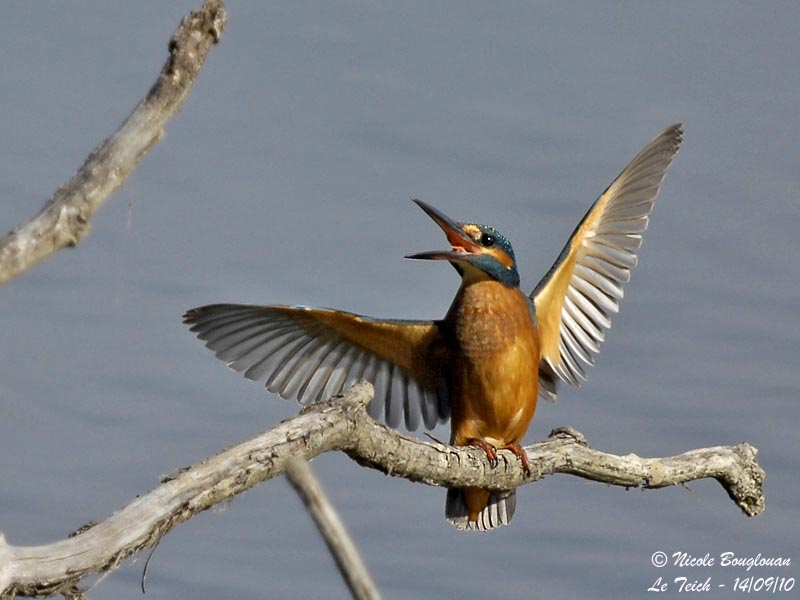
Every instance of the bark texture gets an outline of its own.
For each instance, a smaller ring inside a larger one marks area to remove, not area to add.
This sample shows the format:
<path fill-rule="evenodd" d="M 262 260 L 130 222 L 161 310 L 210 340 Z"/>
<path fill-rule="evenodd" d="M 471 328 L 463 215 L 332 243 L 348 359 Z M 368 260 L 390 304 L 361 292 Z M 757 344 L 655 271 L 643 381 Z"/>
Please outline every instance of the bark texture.
<path fill-rule="evenodd" d="M 362 381 L 342 396 L 305 408 L 301 413 L 256 437 L 164 478 L 160 485 L 104 520 L 52 544 L 33 547 L 12 547 L 0 534 L 0 598 L 11 598 L 15 595 L 38 596 L 78 592 L 81 579 L 89 574 L 113 570 L 122 560 L 156 543 L 172 527 L 270 478 L 284 473 L 292 459 L 308 460 L 331 449 L 344 451 L 359 464 L 414 481 L 441 486 L 477 486 L 492 489 L 508 489 L 536 481 L 550 474 L 565 473 L 612 485 L 655 489 L 710 477 L 717 479 L 740 509 L 750 517 L 764 511 L 763 471 L 756 461 L 757 450 L 746 443 L 693 450 L 670 458 L 644 458 L 633 454 L 619 456 L 591 449 L 581 434 L 568 428 L 554 431 L 548 439 L 525 448 L 531 467 L 530 477 L 525 477 L 518 459 L 509 452 L 500 450 L 498 467 L 492 468 L 481 449 L 457 447 L 416 439 L 399 433 L 372 419 L 365 410 L 373 392 L 371 384 Z"/>
<path fill-rule="evenodd" d="M 226 14 L 222 0 L 207 0 L 202 8 L 187 15 L 170 41 L 168 59 L 155 83 L 118 130 L 94 149 L 75 175 L 58 189 L 34 218 L 13 229 L 0 240 L 0 286 L 49 255 L 67 246 L 74 246 L 90 231 L 90 217 L 112 192 L 121 186 L 139 161 L 163 135 L 163 126 L 178 110 L 191 89 L 211 47 L 219 40 L 226 23 Z"/>

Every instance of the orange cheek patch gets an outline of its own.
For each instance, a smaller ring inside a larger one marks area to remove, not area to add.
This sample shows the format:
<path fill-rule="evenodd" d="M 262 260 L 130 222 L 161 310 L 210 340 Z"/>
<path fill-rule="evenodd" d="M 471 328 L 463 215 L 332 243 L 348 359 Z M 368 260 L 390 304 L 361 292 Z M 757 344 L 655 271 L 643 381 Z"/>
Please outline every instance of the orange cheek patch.
<path fill-rule="evenodd" d="M 511 268 L 513 265 L 513 261 L 507 253 L 501 249 L 498 248 L 486 249 L 486 252 L 490 254 L 494 258 L 505 268 Z"/>

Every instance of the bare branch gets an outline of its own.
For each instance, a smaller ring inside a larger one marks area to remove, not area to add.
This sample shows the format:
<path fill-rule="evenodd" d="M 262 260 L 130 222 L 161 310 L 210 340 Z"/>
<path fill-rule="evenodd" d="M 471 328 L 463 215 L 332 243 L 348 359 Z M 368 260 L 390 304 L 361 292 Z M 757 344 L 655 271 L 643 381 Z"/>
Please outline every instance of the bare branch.
<path fill-rule="evenodd" d="M 52 253 L 66 246 L 75 246 L 90 229 L 89 221 L 93 213 L 113 191 L 120 187 L 138 162 L 163 135 L 163 126 L 175 114 L 190 91 L 212 45 L 218 41 L 226 24 L 226 15 L 222 0 L 206 0 L 203 8 L 186 16 L 169 43 L 169 57 L 154 85 L 117 131 L 94 149 L 77 173 L 57 191 L 33 219 L 13 229 L 0 240 L 0 285 L 24 271 Z"/>
<path fill-rule="evenodd" d="M 307 462 L 296 459 L 289 462 L 286 472 L 287 477 L 295 490 L 301 498 L 309 513 L 317 526 L 350 590 L 353 597 L 359 600 L 379 600 L 380 595 L 342 521 L 317 480 Z"/>
<path fill-rule="evenodd" d="M 750 517 L 764 510 L 762 486 L 764 473 L 756 461 L 756 449 L 745 443 L 736 446 L 699 449 L 669 458 L 644 458 L 634 455 L 618 456 L 591 449 L 579 433 L 562 429 L 546 440 L 526 447 L 532 474 L 526 478 L 514 454 L 499 451 L 499 465 L 492 469 L 484 453 L 477 449 L 432 443 L 405 436 L 373 420 L 365 410 L 373 392 L 371 384 L 362 381 L 341 397 L 307 407 L 301 414 L 254 438 L 164 479 L 160 485 L 103 521 L 67 539 L 38 547 L 13 547 L 0 535 L 0 597 L 54 594 L 75 585 L 88 574 L 114 569 L 123 559 L 151 545 L 175 525 L 270 478 L 285 472 L 290 459 L 308 460 L 327 451 L 342 450 L 358 462 L 392 475 L 437 486 L 477 486 L 492 489 L 510 489 L 555 473 L 566 473 L 613 485 L 654 489 L 709 477 L 717 479 L 740 508 Z"/>

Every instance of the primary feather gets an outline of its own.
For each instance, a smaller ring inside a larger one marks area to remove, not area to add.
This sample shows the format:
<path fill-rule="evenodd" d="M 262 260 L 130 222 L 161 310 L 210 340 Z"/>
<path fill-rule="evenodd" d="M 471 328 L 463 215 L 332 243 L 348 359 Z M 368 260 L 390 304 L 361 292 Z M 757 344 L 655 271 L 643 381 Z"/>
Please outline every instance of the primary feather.
<path fill-rule="evenodd" d="M 534 303 L 542 347 L 542 363 L 540 371 L 545 377 L 555 375 L 561 380 L 576 386 L 586 379 L 585 366 L 593 366 L 595 357 L 623 297 L 623 285 L 630 280 L 630 271 L 637 263 L 636 252 L 641 244 L 660 185 L 681 143 L 683 131 L 679 123 L 664 130 L 640 152 L 596 201 L 573 232 L 555 263 L 529 296 Z M 550 399 L 555 399 L 555 385 L 540 388 Z"/>

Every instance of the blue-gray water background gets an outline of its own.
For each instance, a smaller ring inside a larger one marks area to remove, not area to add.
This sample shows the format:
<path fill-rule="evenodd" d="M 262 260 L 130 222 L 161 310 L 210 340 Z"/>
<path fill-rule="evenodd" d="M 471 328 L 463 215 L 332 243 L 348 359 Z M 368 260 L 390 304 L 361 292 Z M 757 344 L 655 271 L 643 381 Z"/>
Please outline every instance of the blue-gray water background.
<path fill-rule="evenodd" d="M 798 203 L 800 162 L 800 9 L 795 2 L 609 3 L 304 2 L 267 4 L 230 1 L 228 27 L 167 134 L 93 220 L 93 232 L 75 249 L 58 253 L 0 290 L 0 529 L 12 544 L 39 544 L 60 538 L 89 520 L 99 520 L 156 485 L 160 476 L 256 434 L 295 412 L 297 408 L 224 368 L 180 323 L 184 309 L 216 301 L 322 305 L 386 317 L 439 318 L 448 306 L 459 280 L 447 265 L 403 260 L 406 253 L 443 247 L 441 231 L 408 199 L 419 196 L 455 218 L 493 224 L 513 242 L 526 290 L 546 271 L 586 208 L 639 149 L 667 124 L 684 121 L 686 142 L 668 174 L 620 313 L 583 390 L 564 389 L 557 405 L 541 405 L 527 440 L 541 439 L 554 425 L 574 425 L 597 449 L 655 457 L 749 440 L 766 470 L 767 510 L 757 518 L 745 518 L 714 480 L 657 491 L 627 491 L 559 475 L 521 489 L 514 524 L 490 535 L 459 535 L 442 520 L 444 492 L 362 469 L 341 455 L 325 455 L 313 463 L 387 598 L 599 598 L 642 597 L 657 578 L 713 579 L 711 597 L 727 597 L 737 575 L 800 577 L 798 442 L 800 367 Z M 102 138 L 114 130 L 152 83 L 166 57 L 166 41 L 195 1 L 8 3 L 0 21 L 0 185 L 4 231 L 32 216 Z M 298 500 L 281 477 L 177 528 L 163 540 L 149 568 L 148 595 L 155 598 L 348 597 L 339 575 Z M 784 569 L 654 568 L 649 559 L 657 551 L 792 557 L 793 566 Z M 142 558 L 101 581 L 91 598 L 138 598 Z"/>

